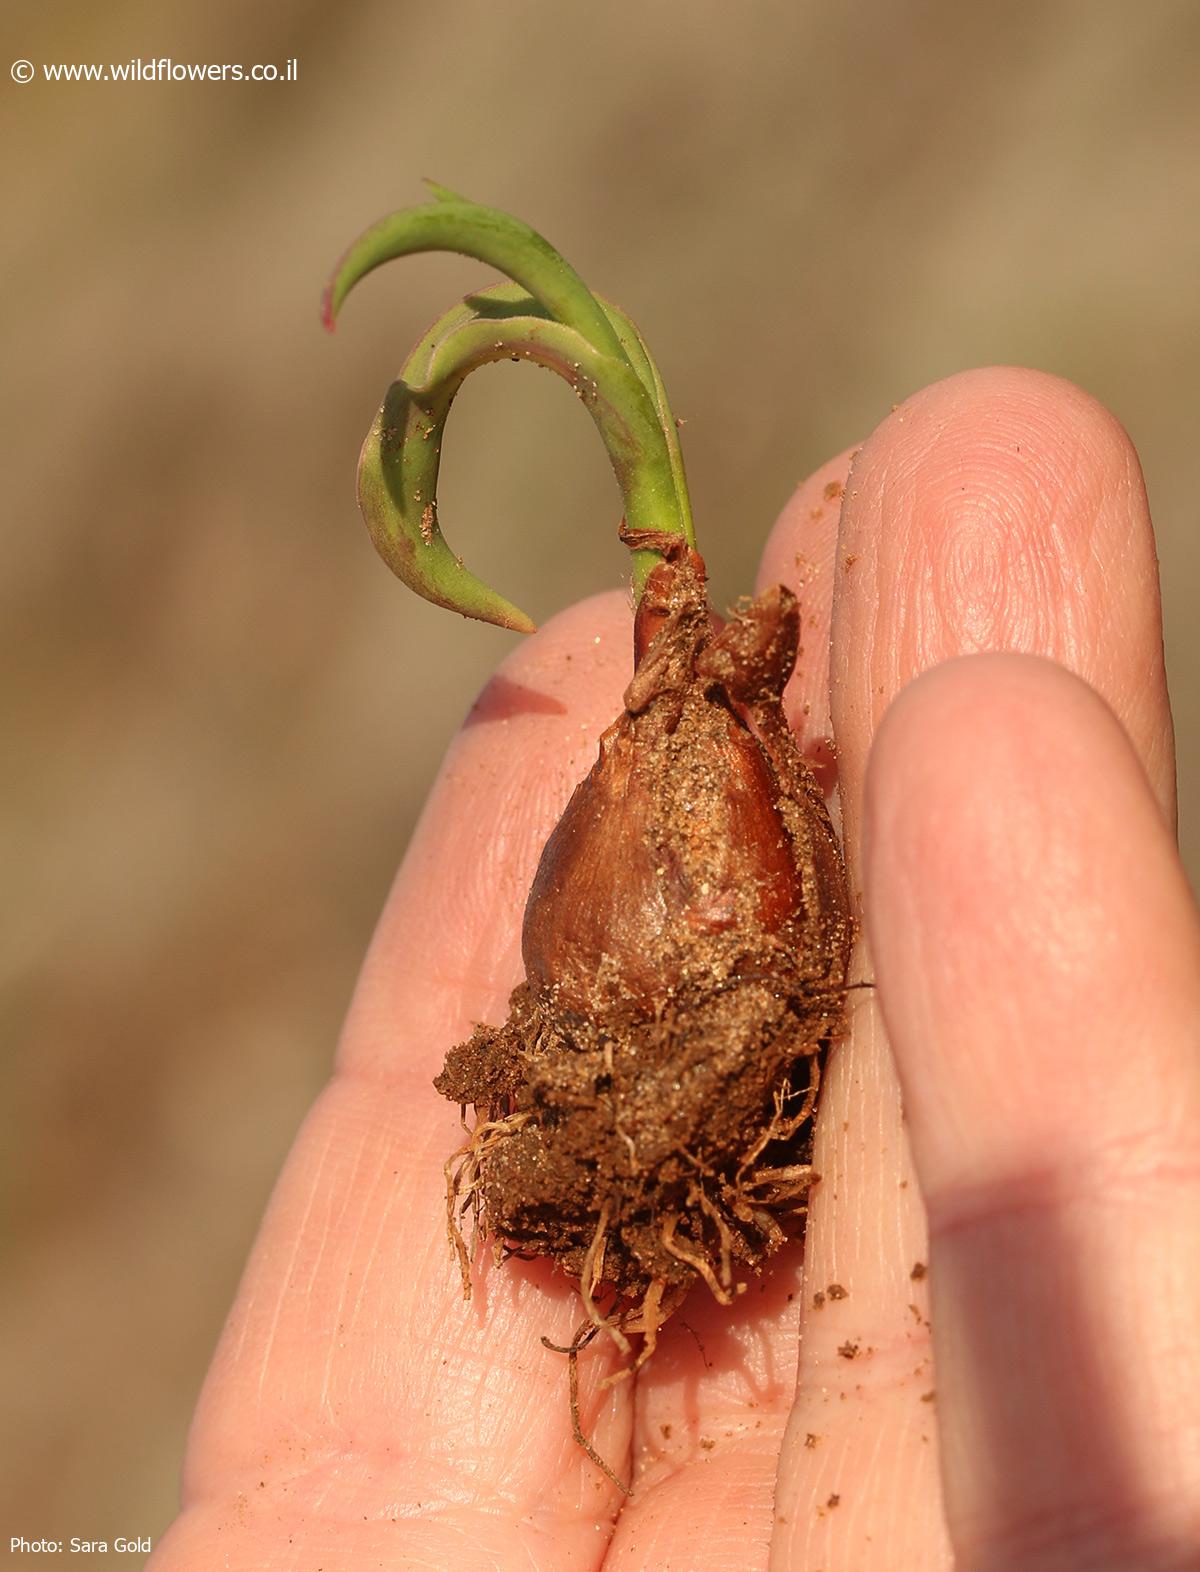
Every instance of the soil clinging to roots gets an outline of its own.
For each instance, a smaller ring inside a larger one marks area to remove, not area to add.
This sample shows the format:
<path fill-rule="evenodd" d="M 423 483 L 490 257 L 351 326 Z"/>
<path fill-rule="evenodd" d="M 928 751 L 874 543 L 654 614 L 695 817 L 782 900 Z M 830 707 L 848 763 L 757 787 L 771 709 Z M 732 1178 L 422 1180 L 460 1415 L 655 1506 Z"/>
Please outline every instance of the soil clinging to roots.
<path fill-rule="evenodd" d="M 822 796 L 785 723 L 780 696 L 797 658 L 798 612 L 795 597 L 780 585 L 744 606 L 718 631 L 708 607 L 702 559 L 671 537 L 628 540 L 664 551 L 635 614 L 635 670 L 622 713 L 600 739 L 599 759 L 572 797 L 544 850 L 524 915 L 525 976 L 502 1027 L 482 1026 L 448 1055 L 436 1089 L 477 1116 L 468 1142 L 447 1164 L 449 1228 L 470 1296 L 470 1256 L 463 1228 L 492 1237 L 500 1254 L 552 1257 L 578 1284 L 585 1319 L 581 1336 L 603 1329 L 630 1357 L 626 1371 L 650 1355 L 658 1330 L 697 1280 L 724 1304 L 802 1222 L 811 1183 L 811 1132 L 824 1046 L 842 1027 L 852 926 L 844 865 Z M 627 1334 L 645 1334 L 636 1362 Z"/>

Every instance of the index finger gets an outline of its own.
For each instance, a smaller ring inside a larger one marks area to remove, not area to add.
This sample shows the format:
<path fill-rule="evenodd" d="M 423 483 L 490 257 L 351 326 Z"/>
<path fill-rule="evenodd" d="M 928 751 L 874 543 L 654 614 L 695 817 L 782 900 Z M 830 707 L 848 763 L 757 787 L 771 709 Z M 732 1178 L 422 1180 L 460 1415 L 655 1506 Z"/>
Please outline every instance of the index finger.
<path fill-rule="evenodd" d="M 505 1019 L 509 991 L 520 979 L 520 916 L 543 842 L 594 755 L 596 735 L 617 711 L 631 665 L 629 611 L 623 597 L 609 594 L 573 607 L 516 650 L 481 695 L 447 757 L 372 941 L 343 1034 L 334 1078 L 302 1128 L 275 1191 L 200 1401 L 189 1444 L 182 1514 L 152 1559 L 155 1572 L 214 1566 L 262 1568 L 283 1545 L 306 1565 L 377 1566 L 381 1555 L 444 1566 L 533 1556 L 540 1566 L 577 1565 L 608 1529 L 615 1491 L 574 1444 L 568 1414 L 565 1362 L 539 1341 L 569 1342 L 579 1316 L 573 1288 L 542 1264 L 507 1263 L 502 1272 L 477 1271 L 474 1303 L 464 1306 L 459 1272 L 447 1242 L 444 1162 L 463 1141 L 457 1113 L 430 1086 L 448 1048 L 470 1034 L 474 1021 Z M 595 1396 L 608 1359 L 603 1350 L 587 1361 L 580 1407 L 598 1448 L 618 1465 L 628 1446 L 630 1382 Z"/>

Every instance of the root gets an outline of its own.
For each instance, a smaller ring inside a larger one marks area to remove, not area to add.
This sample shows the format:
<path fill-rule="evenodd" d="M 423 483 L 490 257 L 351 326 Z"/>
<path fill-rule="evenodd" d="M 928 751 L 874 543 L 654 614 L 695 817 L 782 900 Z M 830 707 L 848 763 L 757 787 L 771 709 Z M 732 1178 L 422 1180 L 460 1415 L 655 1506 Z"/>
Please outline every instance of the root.
<path fill-rule="evenodd" d="M 744 1188 L 752 1190 L 768 1186 L 793 1188 L 798 1195 L 810 1187 L 815 1175 L 811 1164 L 796 1164 L 779 1167 L 766 1167 L 758 1169 L 755 1175 Z"/>
<path fill-rule="evenodd" d="M 602 1278 L 605 1246 L 611 1203 L 606 1200 L 602 1206 L 595 1233 L 584 1258 L 580 1281 L 580 1294 L 590 1323 L 594 1329 L 607 1331 L 624 1357 L 628 1358 L 632 1352 L 631 1346 L 618 1325 L 616 1317 L 601 1315 L 595 1303 L 594 1292 Z"/>
<path fill-rule="evenodd" d="M 451 1248 L 458 1262 L 463 1288 L 463 1299 L 469 1302 L 472 1292 L 470 1269 L 470 1256 L 459 1225 L 457 1214 L 461 1175 L 464 1164 L 459 1162 L 467 1149 L 463 1149 L 451 1156 L 443 1166 L 446 1185 L 447 1215 L 447 1234 Z"/>
<path fill-rule="evenodd" d="M 666 1278 L 654 1278 L 644 1294 L 641 1304 L 624 1319 L 625 1330 L 642 1333 L 644 1339 L 643 1346 L 634 1360 L 606 1377 L 601 1383 L 601 1390 L 608 1389 L 633 1376 L 650 1358 L 656 1350 L 658 1331 L 670 1314 L 673 1306 L 663 1312 L 662 1303 L 667 1283 Z"/>
<path fill-rule="evenodd" d="M 784 1138 L 792 1133 L 812 1118 L 816 1105 L 821 1082 L 821 1060 L 819 1054 L 813 1054 L 807 1058 L 808 1075 L 809 1079 L 801 1109 L 789 1119 L 789 1127 Z"/>
<path fill-rule="evenodd" d="M 657 1278 L 652 1281 L 643 1298 L 639 1313 L 644 1337 L 643 1346 L 633 1367 L 634 1372 L 651 1357 L 656 1349 L 658 1332 L 666 1317 L 662 1310 L 663 1293 L 666 1287 L 666 1279 Z"/>
<path fill-rule="evenodd" d="M 705 1281 L 717 1302 L 726 1306 L 732 1303 L 733 1296 L 720 1284 L 708 1262 L 701 1257 L 690 1253 L 674 1242 L 674 1236 L 679 1220 L 677 1212 L 664 1222 L 660 1236 L 662 1244 L 669 1254 L 688 1266 Z"/>
<path fill-rule="evenodd" d="M 723 1288 L 728 1292 L 732 1283 L 731 1257 L 732 1253 L 732 1234 L 720 1211 L 711 1202 L 702 1187 L 695 1187 L 691 1198 L 698 1200 L 701 1210 L 713 1223 L 717 1231 L 720 1244 L 721 1260 L 720 1280 Z"/>
<path fill-rule="evenodd" d="M 765 1254 L 773 1253 L 784 1241 L 785 1237 L 783 1230 L 771 1214 L 758 1207 L 752 1207 L 742 1194 L 731 1202 L 731 1209 L 738 1220 L 752 1228 L 766 1240 Z"/>
<path fill-rule="evenodd" d="M 479 1192 L 484 1158 L 490 1150 L 528 1123 L 531 1116 L 527 1113 L 517 1113 L 498 1119 L 488 1119 L 474 1128 L 467 1143 L 448 1158 L 443 1169 L 446 1182 L 448 1239 L 459 1264 L 464 1301 L 472 1298 L 471 1261 L 477 1238 L 479 1214 Z M 469 1209 L 472 1215 L 472 1239 L 468 1248 L 459 1222 Z M 498 1252 L 502 1249 L 501 1242 L 497 1241 Z"/>
<path fill-rule="evenodd" d="M 631 1486 L 625 1484 L 599 1454 L 583 1432 L 580 1417 L 578 1383 L 578 1357 L 580 1350 L 591 1342 L 598 1330 L 597 1325 L 585 1321 L 576 1333 L 570 1345 L 564 1347 L 543 1336 L 540 1342 L 549 1350 L 567 1355 L 568 1361 L 570 1414 L 574 1439 L 590 1460 L 626 1498 L 632 1496 Z"/>
<path fill-rule="evenodd" d="M 819 1055 L 813 1054 L 806 1057 L 809 1078 L 800 1109 L 794 1114 L 784 1114 L 788 1099 L 798 1094 L 786 1088 L 777 1090 L 774 1097 L 775 1107 L 772 1119 L 742 1161 L 736 1173 L 735 1184 L 741 1188 L 747 1172 L 771 1142 L 788 1140 L 813 1116 L 820 1088 L 821 1074 Z"/>

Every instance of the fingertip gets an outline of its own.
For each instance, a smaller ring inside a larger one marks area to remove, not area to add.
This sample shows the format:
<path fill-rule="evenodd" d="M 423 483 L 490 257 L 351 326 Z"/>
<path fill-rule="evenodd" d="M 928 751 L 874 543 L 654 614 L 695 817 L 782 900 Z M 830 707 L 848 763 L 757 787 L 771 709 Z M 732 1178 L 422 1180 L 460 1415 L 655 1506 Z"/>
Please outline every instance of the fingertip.
<path fill-rule="evenodd" d="M 1178 1043 L 1177 999 L 1187 995 L 1189 900 L 1170 833 L 1132 745 L 1111 709 L 1089 685 L 1048 659 L 1006 654 L 962 657 L 923 674 L 894 702 L 878 731 L 865 778 L 863 866 L 867 921 L 882 1005 L 913 1121 L 914 1149 L 932 1182 L 979 1165 L 982 1131 L 1005 1129 L 996 1164 L 1019 1166 L 1054 1139 L 1065 1099 L 1091 1107 L 1090 1130 L 1112 1129 L 1123 1107 L 1148 1107 L 1145 1088 L 1172 1080 L 1165 1072 L 1139 1084 L 1158 1048 L 1134 1066 L 1124 1047 L 1158 1021 L 1162 1045 Z M 1031 1103 L 1026 1088 L 1036 1073 L 1042 1094 Z"/>
<path fill-rule="evenodd" d="M 764 547 L 756 582 L 756 593 L 776 583 L 783 583 L 801 597 L 831 571 L 836 549 L 837 535 L 847 478 L 858 448 L 847 448 L 800 482 L 779 514 Z"/>
<path fill-rule="evenodd" d="M 924 386 L 895 405 L 862 445 L 855 473 L 864 476 L 877 465 L 906 465 L 917 448 L 940 449 L 948 459 L 961 436 L 997 463 L 1003 464 L 1009 455 L 1044 467 L 1046 480 L 1071 481 L 1082 466 L 1125 480 L 1141 472 L 1133 440 L 1113 412 L 1091 394 L 1069 379 L 1038 369 L 1007 364 L 964 369 Z"/>
<path fill-rule="evenodd" d="M 844 505 L 833 615 L 832 689 L 848 828 L 854 843 L 863 770 L 873 733 L 892 699 L 922 671 L 960 655 L 1005 650 L 1044 655 L 1079 674 L 1102 694 L 1128 731 L 1163 803 L 1173 812 L 1173 747 L 1162 659 L 1162 633 L 1154 539 L 1136 454 L 1120 423 L 1095 399 L 1063 379 L 1019 368 L 999 367 L 963 372 L 922 390 L 896 407 L 865 442 L 853 468 Z"/>
<path fill-rule="evenodd" d="M 987 800 L 1008 795 L 1037 768 L 1038 758 L 1070 737 L 1078 713 L 1096 708 L 1116 724 L 1107 706 L 1089 685 L 1049 658 L 1027 654 L 987 653 L 953 657 L 925 670 L 906 685 L 889 705 L 873 736 L 864 776 L 864 865 L 897 872 L 892 861 L 919 836 L 909 854 L 925 865 L 937 850 L 937 827 L 958 819 L 966 811 L 983 811 Z"/>
<path fill-rule="evenodd" d="M 833 749 L 821 746 L 831 731 L 829 712 L 829 640 L 840 517 L 846 481 L 855 450 L 846 449 L 801 482 L 780 513 L 765 544 L 756 580 L 756 594 L 782 582 L 797 595 L 800 604 L 801 638 L 795 671 L 785 690 L 784 703 L 789 723 L 797 734 L 831 757 Z"/>

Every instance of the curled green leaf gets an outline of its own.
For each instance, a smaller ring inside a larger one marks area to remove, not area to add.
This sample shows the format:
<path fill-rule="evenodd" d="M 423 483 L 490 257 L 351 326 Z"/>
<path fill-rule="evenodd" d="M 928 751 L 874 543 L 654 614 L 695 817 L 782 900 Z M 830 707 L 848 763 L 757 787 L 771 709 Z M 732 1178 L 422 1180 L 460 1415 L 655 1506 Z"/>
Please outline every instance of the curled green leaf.
<path fill-rule="evenodd" d="M 591 415 L 604 442 L 620 488 L 627 527 L 639 537 L 676 533 L 695 543 L 676 429 L 657 369 L 636 329 L 623 312 L 595 296 L 559 254 L 529 227 L 499 210 L 479 207 L 430 182 L 437 201 L 383 219 L 349 248 L 325 291 L 325 319 L 329 326 L 346 295 L 359 279 L 386 260 L 424 250 L 451 249 L 491 263 L 513 280 L 469 296 L 437 320 L 415 348 L 388 393 L 364 444 L 359 465 L 359 503 L 375 545 L 392 570 L 423 597 L 469 616 L 520 631 L 532 631 L 532 620 L 466 569 L 444 539 L 438 518 L 436 491 L 444 426 L 454 397 L 470 371 L 502 358 L 527 359 L 554 371 L 570 384 Z M 659 554 L 643 545 L 634 551 L 634 583 L 639 591 Z"/>

